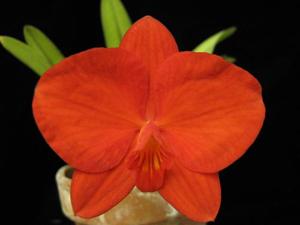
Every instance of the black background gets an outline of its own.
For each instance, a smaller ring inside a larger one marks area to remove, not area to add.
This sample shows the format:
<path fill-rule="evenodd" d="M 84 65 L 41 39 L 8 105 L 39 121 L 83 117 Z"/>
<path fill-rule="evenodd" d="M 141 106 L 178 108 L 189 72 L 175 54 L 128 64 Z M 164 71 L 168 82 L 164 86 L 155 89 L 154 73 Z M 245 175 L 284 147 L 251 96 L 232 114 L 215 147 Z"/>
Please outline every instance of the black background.
<path fill-rule="evenodd" d="M 216 53 L 226 53 L 238 58 L 237 64 L 254 74 L 263 86 L 264 98 L 267 109 L 267 117 L 263 128 L 257 140 L 247 153 L 238 162 L 221 172 L 223 199 L 220 211 L 215 224 L 231 225 L 238 224 L 251 224 L 255 225 L 270 224 L 297 224 L 300 209 L 299 186 L 298 187 L 300 154 L 299 141 L 299 121 L 300 105 L 299 94 L 300 58 L 299 7 L 286 2 L 282 5 L 248 2 L 233 3 L 217 1 L 210 2 L 185 0 L 186 1 L 123 1 L 134 21 L 147 14 L 154 16 L 166 25 L 175 36 L 181 50 L 190 50 L 206 37 L 223 28 L 233 25 L 238 26 L 238 32 L 230 39 L 218 46 Z M 0 116 L 1 123 L 0 172 L 0 216 L 0 225 L 9 220 L 11 225 L 22 221 L 34 225 L 65 225 L 70 224 L 60 211 L 54 178 L 55 172 L 63 163 L 47 145 L 42 138 L 33 120 L 31 109 L 31 103 L 34 87 L 38 79 L 36 75 L 16 60 L 0 47 Z M 54 0 L 50 1 L 10 1 L 1 2 L 0 15 L 0 33 L 22 39 L 22 25 L 33 24 L 43 30 L 60 48 L 66 56 L 96 46 L 104 46 L 99 17 L 99 1 Z"/>

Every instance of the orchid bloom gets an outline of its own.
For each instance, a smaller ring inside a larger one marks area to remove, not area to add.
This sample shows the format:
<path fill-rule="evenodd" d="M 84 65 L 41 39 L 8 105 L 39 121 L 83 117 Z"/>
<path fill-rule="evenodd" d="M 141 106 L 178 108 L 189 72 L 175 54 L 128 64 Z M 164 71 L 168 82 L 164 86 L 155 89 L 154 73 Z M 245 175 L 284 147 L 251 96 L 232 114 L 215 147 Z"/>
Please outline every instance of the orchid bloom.
<path fill-rule="evenodd" d="M 88 218 L 102 214 L 117 204 L 136 186 L 143 192 L 158 191 L 162 197 L 183 214 L 195 221 L 207 221 L 214 220 L 220 207 L 221 195 L 218 172 L 231 164 L 242 156 L 255 139 L 263 123 L 265 111 L 259 82 L 249 73 L 241 68 L 224 60 L 218 56 L 206 53 L 179 52 L 175 40 L 165 26 L 150 16 L 146 16 L 134 24 L 125 35 L 118 48 L 95 48 L 70 56 L 47 71 L 38 82 L 33 102 L 34 117 L 43 136 L 53 150 L 71 166 L 75 168 L 71 188 L 72 205 L 77 216 Z"/>

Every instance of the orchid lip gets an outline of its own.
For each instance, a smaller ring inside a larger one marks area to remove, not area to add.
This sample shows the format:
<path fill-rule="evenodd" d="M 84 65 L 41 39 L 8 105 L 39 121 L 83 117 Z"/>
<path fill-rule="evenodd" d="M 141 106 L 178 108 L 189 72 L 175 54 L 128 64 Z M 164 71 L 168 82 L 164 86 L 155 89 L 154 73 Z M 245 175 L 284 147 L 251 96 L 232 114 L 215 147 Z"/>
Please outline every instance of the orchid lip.
<path fill-rule="evenodd" d="M 150 120 L 145 122 L 135 140 L 132 150 L 128 165 L 130 169 L 136 169 L 140 168 L 144 171 L 148 171 L 152 174 L 153 171 L 162 169 L 163 164 L 166 164 L 169 158 L 166 152 L 165 152 L 161 138 L 160 128 L 156 125 L 154 121 Z"/>
<path fill-rule="evenodd" d="M 161 134 L 160 129 L 155 123 L 155 122 L 150 120 L 145 122 L 135 140 L 132 147 L 131 152 L 128 158 L 127 165 L 128 168 L 135 171 L 137 173 L 136 184 L 138 188 L 142 191 L 146 192 L 150 192 L 159 190 L 162 186 L 164 182 L 164 175 L 166 170 L 171 161 L 171 157 L 167 154 L 165 148 L 161 139 Z"/>

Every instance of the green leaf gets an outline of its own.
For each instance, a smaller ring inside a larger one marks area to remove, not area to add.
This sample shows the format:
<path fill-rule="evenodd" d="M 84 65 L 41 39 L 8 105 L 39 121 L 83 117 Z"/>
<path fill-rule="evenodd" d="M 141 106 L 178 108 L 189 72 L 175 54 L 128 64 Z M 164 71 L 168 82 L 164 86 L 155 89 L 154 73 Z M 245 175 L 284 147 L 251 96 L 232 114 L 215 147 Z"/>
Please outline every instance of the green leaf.
<path fill-rule="evenodd" d="M 229 28 L 222 30 L 215 34 L 211 36 L 198 45 L 193 51 L 196 52 L 202 52 L 213 53 L 216 46 L 219 43 L 233 35 L 236 32 L 237 28 L 235 27 L 229 27 Z"/>
<path fill-rule="evenodd" d="M 228 55 L 222 55 L 223 58 L 227 61 L 232 63 L 236 62 L 236 58 Z"/>
<path fill-rule="evenodd" d="M 62 53 L 60 51 L 55 45 L 42 31 L 35 27 L 30 25 L 25 25 L 23 28 L 24 37 L 29 46 L 33 47 L 35 50 L 40 52 L 48 62 L 51 66 L 57 63 L 63 59 L 64 57 Z"/>
<path fill-rule="evenodd" d="M 40 53 L 30 46 L 14 38 L 7 36 L 0 36 L 0 41 L 4 48 L 19 60 L 29 67 L 30 68 L 36 73 L 39 75 L 41 75 L 51 66 Z"/>
<path fill-rule="evenodd" d="M 102 0 L 101 3 L 101 14 L 102 30 L 103 28 L 105 42 L 107 47 L 118 47 L 120 43 L 123 36 L 128 29 L 131 25 L 131 21 L 129 16 L 124 6 L 120 0 Z"/>

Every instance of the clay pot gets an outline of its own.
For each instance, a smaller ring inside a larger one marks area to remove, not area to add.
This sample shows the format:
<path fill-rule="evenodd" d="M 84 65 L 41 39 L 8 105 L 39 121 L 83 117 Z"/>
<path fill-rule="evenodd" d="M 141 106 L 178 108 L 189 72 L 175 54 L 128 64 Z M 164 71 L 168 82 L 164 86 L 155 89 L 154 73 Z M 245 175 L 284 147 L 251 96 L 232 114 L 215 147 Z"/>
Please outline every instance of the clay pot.
<path fill-rule="evenodd" d="M 67 166 L 64 166 L 59 169 L 56 175 L 56 179 L 58 188 L 61 205 L 64 215 L 74 222 L 77 225 L 205 225 L 205 223 L 197 223 L 189 220 L 183 216 L 161 197 L 158 192 L 148 193 L 141 192 L 135 187 L 130 194 L 117 205 L 105 213 L 97 217 L 90 219 L 85 219 L 75 216 L 72 207 L 70 197 L 70 189 L 72 173 L 73 172 L 71 168 Z"/>

